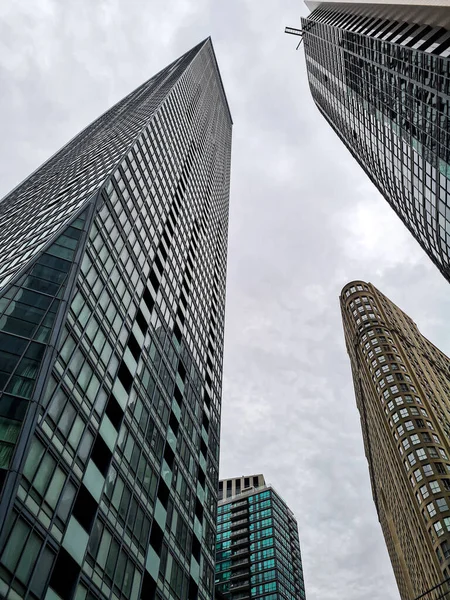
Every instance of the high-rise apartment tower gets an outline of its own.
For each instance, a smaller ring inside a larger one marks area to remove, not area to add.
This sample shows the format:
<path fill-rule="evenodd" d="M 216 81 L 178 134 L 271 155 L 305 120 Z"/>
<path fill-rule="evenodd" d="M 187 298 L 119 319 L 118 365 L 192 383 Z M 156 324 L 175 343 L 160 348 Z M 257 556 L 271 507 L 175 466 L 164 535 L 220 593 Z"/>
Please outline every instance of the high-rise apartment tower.
<path fill-rule="evenodd" d="M 360 415 L 365 451 L 368 462 L 374 500 L 400 592 L 402 600 L 412 600 L 450 577 L 450 359 L 423 336 L 410 318 L 371 284 L 357 281 L 345 286 L 340 297 L 346 345 L 350 358 L 357 404 Z"/>
<path fill-rule="evenodd" d="M 78 600 L 176 598 L 209 600 L 214 592 L 214 554 L 217 493 L 231 134 L 232 123 L 211 42 L 209 38 L 175 61 L 96 120 L 0 202 L 0 597 L 11 598 Z"/>
<path fill-rule="evenodd" d="M 363 0 L 357 2 L 317 1 L 306 2 L 313 12 L 301 20 L 310 91 L 318 108 L 388 202 L 446 278 L 450 281 L 450 6 L 449 0 L 374 2 Z"/>
<path fill-rule="evenodd" d="M 223 490 L 223 499 L 219 501 L 217 521 L 216 560 L 216 592 L 221 593 L 228 600 L 305 600 L 305 593 L 297 523 L 294 515 L 284 501 L 270 485 L 266 485 L 263 475 L 256 475 L 219 481 L 219 490 Z"/>

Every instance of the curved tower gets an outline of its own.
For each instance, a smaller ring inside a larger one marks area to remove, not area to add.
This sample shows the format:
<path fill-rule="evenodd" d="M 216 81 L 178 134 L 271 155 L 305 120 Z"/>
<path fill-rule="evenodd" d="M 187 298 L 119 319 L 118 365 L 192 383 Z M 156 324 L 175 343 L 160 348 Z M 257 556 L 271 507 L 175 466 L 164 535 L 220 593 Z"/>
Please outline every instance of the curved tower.
<path fill-rule="evenodd" d="M 412 600 L 450 576 L 450 359 L 423 336 L 410 318 L 370 283 L 355 280 L 343 288 L 340 298 L 346 345 L 351 363 L 356 400 L 360 415 L 365 451 L 368 462 L 374 500 L 402 599 Z"/>

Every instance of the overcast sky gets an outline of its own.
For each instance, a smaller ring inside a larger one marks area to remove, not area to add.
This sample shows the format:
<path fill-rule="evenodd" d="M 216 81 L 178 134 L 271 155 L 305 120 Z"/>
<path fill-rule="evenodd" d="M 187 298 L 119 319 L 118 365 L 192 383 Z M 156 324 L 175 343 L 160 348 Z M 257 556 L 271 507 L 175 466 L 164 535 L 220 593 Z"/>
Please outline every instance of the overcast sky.
<path fill-rule="evenodd" d="M 378 193 L 315 108 L 308 89 L 302 50 L 296 52 L 297 39 L 283 34 L 284 25 L 296 26 L 307 10 L 299 0 L 9 0 L 0 3 L 0 197 L 97 116 L 160 69 L 206 37 L 212 36 L 234 120 L 221 459 L 222 478 L 262 472 L 289 503 L 298 520 L 308 600 L 395 600 L 399 598 L 372 498 L 342 328 L 338 298 L 341 288 L 352 278 L 370 281 L 414 318 L 423 333 L 445 352 L 450 353 L 448 332 L 449 286 Z"/>

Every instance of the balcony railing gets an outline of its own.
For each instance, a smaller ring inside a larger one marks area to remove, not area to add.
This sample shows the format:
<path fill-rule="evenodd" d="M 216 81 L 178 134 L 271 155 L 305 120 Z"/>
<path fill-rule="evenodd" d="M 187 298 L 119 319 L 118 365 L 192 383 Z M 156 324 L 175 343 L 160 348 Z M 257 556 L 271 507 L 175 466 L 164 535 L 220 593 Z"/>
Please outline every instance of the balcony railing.
<path fill-rule="evenodd" d="M 240 519 L 242 520 L 234 521 L 231 524 L 231 528 L 233 528 L 241 524 L 248 524 L 248 519 Z"/>
<path fill-rule="evenodd" d="M 233 569 L 240 565 L 247 564 L 249 563 L 249 558 L 248 557 L 235 561 L 233 560 L 231 567 L 231 569 Z"/>
<path fill-rule="evenodd" d="M 249 547 L 247 547 L 234 551 L 232 554 L 231 558 L 234 559 L 236 556 L 250 553 L 250 551 Z M 235 545 L 239 543 L 240 543 L 240 539 L 235 542 Z M 248 541 L 248 538 L 245 539 Z"/>
<path fill-rule="evenodd" d="M 233 589 L 241 588 L 242 587 L 248 587 L 250 584 L 250 580 L 246 579 L 243 579 L 230 584 L 230 590 Z"/>
<path fill-rule="evenodd" d="M 247 534 L 248 532 L 248 528 L 243 528 L 236 530 L 232 530 L 231 533 L 231 537 L 237 536 L 238 535 Z"/>
<path fill-rule="evenodd" d="M 235 594 L 232 594 L 232 600 L 242 600 L 248 598 L 249 598 L 249 592 L 248 591 L 244 592 Z"/>
<path fill-rule="evenodd" d="M 428 591 L 417 597 L 413 600 L 450 600 L 450 579 L 447 579 Z"/>

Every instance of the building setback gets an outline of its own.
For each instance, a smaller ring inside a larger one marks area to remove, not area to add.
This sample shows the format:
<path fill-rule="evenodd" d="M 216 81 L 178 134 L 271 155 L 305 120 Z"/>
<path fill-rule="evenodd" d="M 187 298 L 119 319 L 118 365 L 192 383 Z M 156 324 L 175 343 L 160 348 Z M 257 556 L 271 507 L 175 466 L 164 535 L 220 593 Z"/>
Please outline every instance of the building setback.
<path fill-rule="evenodd" d="M 79 600 L 176 598 L 209 600 L 214 593 L 214 553 L 217 492 L 231 137 L 232 122 L 211 43 L 209 38 L 171 64 L 96 120 L 0 202 L 0 597 L 11 598 Z"/>
<path fill-rule="evenodd" d="M 257 475 L 219 481 L 219 499 L 221 495 L 221 489 L 225 491 L 223 499 L 219 500 L 217 523 L 216 554 L 216 594 L 221 594 L 228 600 L 260 599 L 267 600 L 305 600 L 305 593 L 297 523 L 294 515 L 283 500 L 270 485 L 266 485 L 263 475 Z M 232 496 L 227 490 L 233 490 Z"/>
<path fill-rule="evenodd" d="M 312 11 L 302 22 L 305 55 L 310 89 L 317 107 L 404 223 L 445 277 L 450 281 L 450 6 L 449 0 L 397 2 L 341 2 L 330 0 L 326 2 L 306 2 Z"/>
<path fill-rule="evenodd" d="M 450 576 L 450 359 L 423 336 L 410 318 L 370 283 L 355 281 L 344 287 L 340 298 L 346 345 L 350 358 L 357 405 L 360 415 L 365 451 L 368 462 L 374 500 L 402 600 L 411 600 L 428 591 Z"/>

